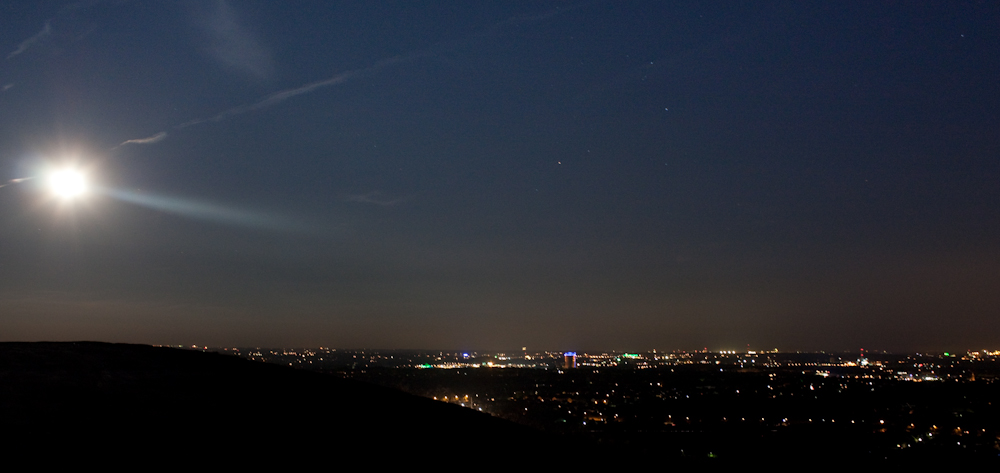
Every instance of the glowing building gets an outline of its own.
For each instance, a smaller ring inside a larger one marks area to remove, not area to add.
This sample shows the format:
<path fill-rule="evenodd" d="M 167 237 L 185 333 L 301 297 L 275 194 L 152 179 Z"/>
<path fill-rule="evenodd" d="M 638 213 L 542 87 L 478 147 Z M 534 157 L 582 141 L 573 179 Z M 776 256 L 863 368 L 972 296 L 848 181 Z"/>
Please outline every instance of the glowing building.
<path fill-rule="evenodd" d="M 577 368 L 576 356 L 576 352 L 564 352 L 564 366 L 566 369 Z"/>

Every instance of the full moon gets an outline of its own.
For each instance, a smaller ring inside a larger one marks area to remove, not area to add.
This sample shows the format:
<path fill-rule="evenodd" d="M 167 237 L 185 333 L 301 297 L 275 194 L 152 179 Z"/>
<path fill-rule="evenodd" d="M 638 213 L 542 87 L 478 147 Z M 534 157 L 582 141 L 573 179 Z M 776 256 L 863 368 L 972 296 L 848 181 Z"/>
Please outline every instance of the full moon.
<path fill-rule="evenodd" d="M 86 192 L 87 189 L 86 180 L 83 174 L 78 171 L 71 169 L 67 169 L 53 172 L 49 178 L 49 186 L 54 193 L 58 196 L 65 199 L 71 199 L 79 196 Z"/>

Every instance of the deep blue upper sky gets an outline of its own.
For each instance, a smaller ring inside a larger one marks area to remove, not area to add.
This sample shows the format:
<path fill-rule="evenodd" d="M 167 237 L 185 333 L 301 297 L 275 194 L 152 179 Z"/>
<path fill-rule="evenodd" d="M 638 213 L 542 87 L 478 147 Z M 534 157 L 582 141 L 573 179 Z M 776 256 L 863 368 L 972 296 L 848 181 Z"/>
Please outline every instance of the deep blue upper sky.
<path fill-rule="evenodd" d="M 643 349 L 996 349 L 1000 332 L 1000 5 L 995 2 L 391 2 L 135 1 L 2 2 L 0 10 L 0 206 L 0 340 L 84 339 L 175 344 L 416 348 Z M 95 187 L 86 197 L 68 203 L 55 200 L 45 186 L 48 171 L 68 163 L 85 171 Z"/>

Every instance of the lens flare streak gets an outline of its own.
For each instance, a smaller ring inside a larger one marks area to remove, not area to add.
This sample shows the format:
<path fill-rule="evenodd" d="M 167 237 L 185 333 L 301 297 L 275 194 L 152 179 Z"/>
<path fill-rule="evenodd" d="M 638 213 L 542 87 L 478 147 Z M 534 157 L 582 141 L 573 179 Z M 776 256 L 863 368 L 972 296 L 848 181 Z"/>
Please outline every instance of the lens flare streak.
<path fill-rule="evenodd" d="M 282 218 L 259 213 L 236 209 L 187 199 L 133 192 L 115 189 L 101 189 L 101 193 L 117 200 L 185 217 L 238 226 L 286 230 L 296 230 L 297 225 Z"/>

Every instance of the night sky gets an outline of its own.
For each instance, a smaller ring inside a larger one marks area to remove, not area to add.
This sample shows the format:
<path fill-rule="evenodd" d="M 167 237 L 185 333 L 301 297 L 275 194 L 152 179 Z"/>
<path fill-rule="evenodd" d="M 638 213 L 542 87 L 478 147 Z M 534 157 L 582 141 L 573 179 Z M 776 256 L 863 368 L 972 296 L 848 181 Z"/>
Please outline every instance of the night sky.
<path fill-rule="evenodd" d="M 720 2 L 615 1 L 291 2 L 0 1 L 0 340 L 93 340 L 163 344 L 458 349 L 600 350 L 605 349 L 958 350 L 1000 347 L 1000 3 L 992 1 Z M 90 190 L 74 200 L 54 197 L 48 176 L 66 165 L 86 174 Z"/>

